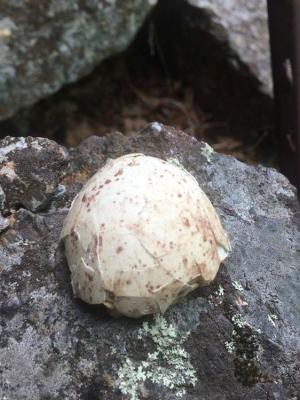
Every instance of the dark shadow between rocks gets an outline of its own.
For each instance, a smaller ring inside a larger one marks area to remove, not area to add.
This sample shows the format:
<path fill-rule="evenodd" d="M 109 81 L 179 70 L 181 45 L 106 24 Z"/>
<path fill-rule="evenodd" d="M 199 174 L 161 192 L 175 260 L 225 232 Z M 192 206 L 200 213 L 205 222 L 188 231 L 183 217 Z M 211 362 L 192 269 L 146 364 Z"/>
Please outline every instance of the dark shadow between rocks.
<path fill-rule="evenodd" d="M 111 131 L 119 130 L 130 136 L 147 123 L 154 120 L 181 129 L 198 138 L 215 144 L 227 137 L 233 138 L 248 148 L 247 152 L 249 159 L 254 158 L 267 164 L 274 162 L 276 153 L 272 136 L 272 99 L 262 92 L 259 81 L 252 75 L 248 68 L 229 47 L 225 32 L 219 29 L 218 40 L 215 34 L 216 28 L 213 24 L 211 16 L 201 9 L 191 6 L 183 0 L 161 0 L 146 21 L 128 50 L 121 54 L 108 59 L 95 68 L 94 72 L 76 83 L 68 85 L 52 96 L 27 109 L 22 110 L 12 118 L 0 123 L 0 138 L 7 135 L 20 136 L 45 136 L 72 147 L 94 133 L 101 136 Z"/>

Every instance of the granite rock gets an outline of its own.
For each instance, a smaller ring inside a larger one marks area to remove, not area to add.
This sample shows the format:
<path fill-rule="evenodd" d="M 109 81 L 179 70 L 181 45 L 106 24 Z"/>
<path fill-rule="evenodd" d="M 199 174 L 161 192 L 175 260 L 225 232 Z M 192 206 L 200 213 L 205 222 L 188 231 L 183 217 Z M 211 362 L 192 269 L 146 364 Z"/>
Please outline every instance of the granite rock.
<path fill-rule="evenodd" d="M 137 0 L 124 1 L 120 0 L 109 1 L 105 0 L 57 0 L 34 2 L 28 2 L 14 0 L 3 3 L 0 12 L 0 120 L 11 116 L 19 109 L 33 104 L 38 100 L 55 92 L 68 83 L 73 82 L 92 71 L 104 58 L 124 50 L 130 43 L 144 19 L 156 1 L 152 0 L 143 1 Z"/>
<path fill-rule="evenodd" d="M 300 280 L 300 231 L 299 206 L 294 189 L 279 172 L 260 166 L 248 166 L 231 157 L 215 153 L 209 146 L 175 129 L 154 123 L 134 137 L 128 138 L 117 132 L 103 137 L 90 137 L 76 148 L 68 150 L 45 139 L 4 139 L 0 144 L 3 166 L 10 164 L 12 180 L 8 184 L 7 175 L 0 175 L 0 183 L 7 197 L 3 213 L 10 225 L 0 235 L 0 398 L 12 400 L 79 399 L 85 400 L 140 399 L 176 399 L 179 395 L 188 400 L 224 400 L 297 399 L 300 395 L 300 313 L 299 302 Z M 166 159 L 176 158 L 192 173 L 214 204 L 230 237 L 233 249 L 231 254 L 221 267 L 216 279 L 211 286 L 197 290 L 173 307 L 162 317 L 135 320 L 126 318 L 113 319 L 101 306 L 88 306 L 72 296 L 69 271 L 58 241 L 63 222 L 73 199 L 85 181 L 103 165 L 108 158 L 114 158 L 131 152 L 141 152 Z M 21 192 L 23 182 L 28 190 Z M 39 205 L 31 201 L 38 198 Z"/>
<path fill-rule="evenodd" d="M 212 23 L 208 29 L 220 42 L 227 41 L 232 49 L 249 68 L 262 84 L 262 89 L 268 94 L 272 95 L 272 77 L 271 70 L 270 51 L 266 1 L 256 0 L 249 1 L 245 0 L 187 0 L 189 4 L 204 10 L 210 15 Z"/>
<path fill-rule="evenodd" d="M 4 208 L 5 199 L 5 195 L 3 190 L 1 186 L 0 187 L 0 210 Z"/>

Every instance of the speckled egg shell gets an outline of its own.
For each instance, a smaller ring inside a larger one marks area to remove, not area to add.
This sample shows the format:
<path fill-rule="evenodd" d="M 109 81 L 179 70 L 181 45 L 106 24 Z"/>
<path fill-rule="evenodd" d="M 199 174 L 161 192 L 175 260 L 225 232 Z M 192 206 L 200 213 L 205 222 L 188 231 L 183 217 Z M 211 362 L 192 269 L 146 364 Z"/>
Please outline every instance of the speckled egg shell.
<path fill-rule="evenodd" d="M 214 208 L 192 175 L 182 168 L 160 159 L 140 154 L 131 154 L 109 161 L 86 184 L 74 200 L 65 221 L 61 237 L 65 244 L 66 255 L 71 272 L 74 295 L 91 304 L 103 304 L 113 311 L 131 317 L 137 317 L 158 312 L 165 312 L 168 307 L 199 286 L 209 284 L 216 276 L 219 266 L 230 250 L 230 244 Z"/>

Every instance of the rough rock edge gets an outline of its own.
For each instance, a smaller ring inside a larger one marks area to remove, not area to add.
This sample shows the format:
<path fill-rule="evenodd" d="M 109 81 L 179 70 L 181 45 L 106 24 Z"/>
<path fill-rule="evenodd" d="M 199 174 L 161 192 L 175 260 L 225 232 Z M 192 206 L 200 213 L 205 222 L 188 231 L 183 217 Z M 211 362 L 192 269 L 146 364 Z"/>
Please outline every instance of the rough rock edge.
<path fill-rule="evenodd" d="M 167 313 L 165 318 L 183 334 L 192 331 L 185 345 L 197 374 L 198 381 L 194 388 L 187 388 L 186 399 L 230 398 L 265 399 L 267 393 L 270 398 L 285 399 L 297 398 L 299 387 L 299 314 L 297 310 L 299 285 L 299 208 L 294 189 L 280 173 L 266 168 L 248 166 L 229 157 L 212 153 L 209 161 L 203 151 L 206 146 L 176 130 L 156 123 L 151 125 L 135 138 L 127 138 L 117 133 L 102 138 L 92 137 L 71 151 L 56 183 L 65 189 L 57 197 L 53 197 L 46 210 L 32 212 L 21 207 L 17 210 L 11 205 L 14 218 L 10 217 L 11 227 L 0 236 L 5 246 L 1 250 L 2 268 L 1 272 L 0 309 L 5 318 L 1 327 L 0 344 L 1 348 L 0 357 L 3 370 L 0 394 L 9 398 L 39 399 L 68 397 L 75 400 L 78 393 L 84 398 L 122 399 L 117 371 L 126 359 L 143 360 L 152 352 L 150 340 L 138 345 L 139 323 L 126 319 L 112 320 L 103 312 L 75 302 L 72 298 L 66 264 L 60 257 L 55 261 L 56 246 L 63 219 L 74 196 L 87 178 L 103 165 L 106 159 L 130 152 L 142 151 L 148 154 L 165 158 L 176 158 L 195 176 L 218 210 L 233 242 L 233 253 L 225 263 L 213 285 L 190 296 Z M 150 384 L 146 379 L 140 386 L 140 393 L 148 394 L 152 398 L 175 398 L 169 388 Z"/>
<path fill-rule="evenodd" d="M 102 1 L 61 1 L 53 0 L 42 4 L 35 2 L 23 2 L 15 1 L 7 3 L 0 12 L 0 47 L 1 51 L 0 64 L 0 119 L 8 118 L 21 108 L 32 105 L 38 100 L 57 91 L 64 85 L 75 81 L 91 72 L 94 67 L 107 57 L 124 50 L 131 41 L 147 15 L 157 0 Z"/>

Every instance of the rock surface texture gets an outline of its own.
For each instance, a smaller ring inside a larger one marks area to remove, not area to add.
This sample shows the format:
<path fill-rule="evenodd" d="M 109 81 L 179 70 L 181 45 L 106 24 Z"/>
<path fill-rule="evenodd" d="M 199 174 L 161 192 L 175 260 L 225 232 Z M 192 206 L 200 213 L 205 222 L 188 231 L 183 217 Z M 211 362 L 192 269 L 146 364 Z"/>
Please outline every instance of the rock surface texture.
<path fill-rule="evenodd" d="M 209 31 L 221 41 L 228 40 L 230 45 L 240 58 L 260 81 L 265 92 L 272 95 L 272 80 L 270 60 L 269 38 L 266 1 L 256 0 L 249 1 L 245 0 L 187 0 L 189 4 L 207 10 L 211 16 L 213 23 Z"/>
<path fill-rule="evenodd" d="M 5 202 L 2 213 L 7 223 L 0 236 L 0 398 L 12 400 L 80 399 L 84 400 L 141 399 L 176 399 L 179 395 L 188 400 L 223 400 L 297 399 L 300 395 L 300 313 L 299 304 L 300 282 L 299 276 L 300 258 L 299 209 L 294 189 L 282 175 L 272 169 L 248 166 L 230 157 L 216 154 L 206 145 L 174 129 L 153 123 L 135 137 L 128 138 L 117 132 L 103 137 L 90 137 L 77 148 L 69 151 L 47 139 L 7 138 L 0 142 L 0 184 L 5 194 Z M 108 158 L 115 158 L 131 152 L 140 152 L 165 159 L 176 158 L 193 174 L 215 206 L 229 235 L 233 249 L 211 286 L 197 290 L 172 308 L 162 317 L 134 320 L 125 318 L 113 319 L 100 307 L 87 305 L 73 298 L 69 271 L 61 249 L 57 249 L 59 234 L 72 200 L 87 179 L 102 166 Z"/>
<path fill-rule="evenodd" d="M 127 47 L 149 11 L 156 1 L 129 0 L 125 2 L 121 0 L 110 1 L 102 0 L 66 0 L 38 1 L 26 2 L 14 0 L 2 5 L 0 12 L 0 119 L 8 118 L 22 107 L 28 106 L 40 99 L 60 89 L 63 85 L 74 81 L 92 71 L 95 66 L 106 57 L 121 51 Z"/>

